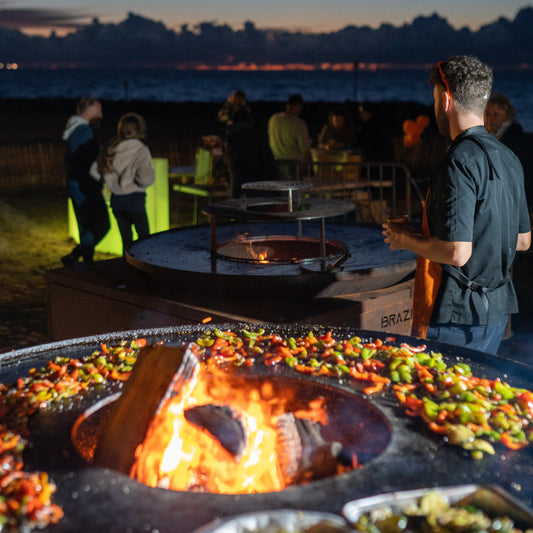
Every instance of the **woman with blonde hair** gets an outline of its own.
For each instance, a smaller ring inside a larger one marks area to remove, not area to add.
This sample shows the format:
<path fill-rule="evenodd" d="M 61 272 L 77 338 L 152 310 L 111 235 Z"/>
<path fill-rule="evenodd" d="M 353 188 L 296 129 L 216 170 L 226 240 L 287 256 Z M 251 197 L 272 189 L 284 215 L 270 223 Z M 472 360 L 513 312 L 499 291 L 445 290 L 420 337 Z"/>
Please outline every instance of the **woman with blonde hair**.
<path fill-rule="evenodd" d="M 116 219 L 122 240 L 124 254 L 133 240 L 132 226 L 140 239 L 149 236 L 149 225 L 145 207 L 146 189 L 155 182 L 155 174 L 149 149 L 142 140 L 146 137 L 146 124 L 143 117 L 135 113 L 127 113 L 120 118 L 117 128 L 117 135 L 108 141 L 101 151 L 91 170 L 91 174 L 95 179 L 104 181 L 111 194 L 111 208 Z"/>

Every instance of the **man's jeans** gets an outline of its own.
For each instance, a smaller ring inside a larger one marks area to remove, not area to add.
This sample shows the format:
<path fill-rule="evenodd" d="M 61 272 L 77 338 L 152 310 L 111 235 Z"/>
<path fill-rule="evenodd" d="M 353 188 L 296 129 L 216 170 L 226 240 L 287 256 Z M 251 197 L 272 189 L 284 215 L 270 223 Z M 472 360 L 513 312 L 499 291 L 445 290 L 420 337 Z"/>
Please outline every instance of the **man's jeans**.
<path fill-rule="evenodd" d="M 508 320 L 507 314 L 500 321 L 487 325 L 480 325 L 472 326 L 468 325 L 450 324 L 430 325 L 426 337 L 429 340 L 435 340 L 439 342 L 461 346 L 491 354 L 496 354 L 502 339 Z"/>

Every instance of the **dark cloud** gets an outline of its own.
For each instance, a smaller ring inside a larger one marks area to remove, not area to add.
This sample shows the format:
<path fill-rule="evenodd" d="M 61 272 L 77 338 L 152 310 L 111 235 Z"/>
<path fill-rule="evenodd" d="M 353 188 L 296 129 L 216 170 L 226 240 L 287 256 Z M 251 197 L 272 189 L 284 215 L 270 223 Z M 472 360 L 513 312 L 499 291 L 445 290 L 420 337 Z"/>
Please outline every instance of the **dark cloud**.
<path fill-rule="evenodd" d="M 88 14 L 81 14 L 73 10 L 49 9 L 27 8 L 12 8 L 2 7 L 7 4 L 3 1 L 0 5 L 0 27 L 11 29 L 34 28 L 57 27 L 65 27 L 78 29 L 86 25 L 91 16 Z"/>
<path fill-rule="evenodd" d="M 214 22 L 202 22 L 191 29 L 184 23 L 178 32 L 168 28 L 164 24 L 130 12 L 125 20 L 118 23 L 102 23 L 95 18 L 75 31 L 64 36 L 52 35 L 48 38 L 27 35 L 12 28 L 47 25 L 64 26 L 78 24 L 90 16 L 66 10 L 6 10 L 0 1 L 0 50 L 3 56 L 24 66 L 78 66 L 135 68 L 154 67 L 190 67 L 206 65 L 253 63 L 257 65 L 301 63 L 320 65 L 324 63 L 351 63 L 355 60 L 367 63 L 378 63 L 424 65 L 455 54 L 472 54 L 495 66 L 533 66 L 533 42 L 530 37 L 533 24 L 533 7 L 522 8 L 513 21 L 502 18 L 475 31 L 464 28 L 457 31 L 443 18 L 436 14 L 417 17 L 411 23 L 398 26 L 387 24 L 375 29 L 350 25 L 338 31 L 310 34 L 295 32 L 258 29 L 253 22 L 247 21 L 242 29 L 236 30 L 227 25 Z M 9 19 L 11 25 L 2 29 Z"/>

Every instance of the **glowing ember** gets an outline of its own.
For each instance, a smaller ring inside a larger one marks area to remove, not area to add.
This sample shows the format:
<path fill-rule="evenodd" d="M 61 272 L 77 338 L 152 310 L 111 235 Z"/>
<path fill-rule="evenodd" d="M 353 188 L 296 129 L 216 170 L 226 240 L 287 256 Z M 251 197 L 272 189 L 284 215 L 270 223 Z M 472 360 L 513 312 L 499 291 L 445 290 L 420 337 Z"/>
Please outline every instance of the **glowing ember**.
<path fill-rule="evenodd" d="M 283 490 L 287 484 L 280 466 L 280 454 L 278 432 L 276 427 L 279 417 L 285 413 L 287 404 L 292 398 L 280 398 L 269 381 L 262 381 L 260 385 L 241 379 L 232 378 L 226 373 L 209 374 L 203 366 L 197 374 L 179 394 L 166 402 L 151 422 L 145 440 L 137 449 L 131 477 L 150 486 L 182 491 L 197 491 L 228 494 L 259 493 Z M 229 452 L 211 432 L 190 422 L 184 414 L 189 410 L 207 405 L 228 407 L 236 414 L 244 429 L 246 444 L 238 456 Z M 299 418 L 327 423 L 327 415 L 321 399 L 309 403 L 307 408 L 294 413 Z"/>

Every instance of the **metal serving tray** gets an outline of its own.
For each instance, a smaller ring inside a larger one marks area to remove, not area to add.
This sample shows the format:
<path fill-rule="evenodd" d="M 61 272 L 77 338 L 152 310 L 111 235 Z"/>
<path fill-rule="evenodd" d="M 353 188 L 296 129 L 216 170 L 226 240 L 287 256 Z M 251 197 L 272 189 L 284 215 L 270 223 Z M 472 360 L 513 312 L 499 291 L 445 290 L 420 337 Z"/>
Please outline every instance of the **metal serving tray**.
<path fill-rule="evenodd" d="M 197 529 L 192 533 L 253 533 L 257 532 L 266 533 L 298 533 L 312 526 L 320 524 L 327 528 L 328 533 L 347 533 L 351 531 L 343 518 L 332 513 L 328 513 L 302 510 L 281 509 L 279 510 L 252 512 L 216 520 Z"/>
<path fill-rule="evenodd" d="M 346 520 L 351 524 L 355 524 L 361 516 L 371 512 L 376 514 L 381 509 L 390 508 L 394 514 L 402 511 L 417 504 L 421 497 L 432 491 L 436 491 L 445 497 L 451 505 L 461 502 L 475 506 L 485 513 L 490 517 L 503 516 L 508 516 L 515 522 L 516 526 L 524 528 L 533 527 L 533 511 L 524 505 L 500 487 L 496 485 L 465 484 L 445 487 L 437 487 L 388 493 L 352 501 L 347 503 L 343 506 L 342 513 Z"/>

